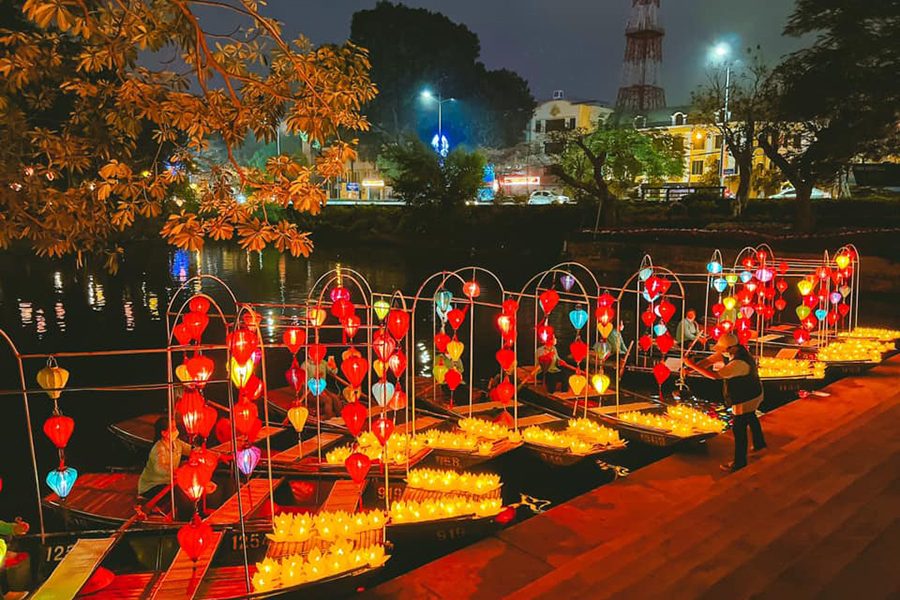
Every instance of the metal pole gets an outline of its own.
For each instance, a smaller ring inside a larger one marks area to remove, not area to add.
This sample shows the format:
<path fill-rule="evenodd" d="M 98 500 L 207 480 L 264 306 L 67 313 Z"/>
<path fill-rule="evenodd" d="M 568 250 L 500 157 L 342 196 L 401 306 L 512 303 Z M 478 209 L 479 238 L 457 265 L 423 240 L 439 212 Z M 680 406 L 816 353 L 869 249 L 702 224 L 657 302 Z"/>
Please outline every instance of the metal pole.
<path fill-rule="evenodd" d="M 726 64 L 726 76 L 724 98 L 724 108 L 721 121 L 722 125 L 722 142 L 720 146 L 720 187 L 722 187 L 724 192 L 724 187 L 725 141 L 725 137 L 724 132 L 728 117 L 730 78 L 730 64 Z"/>

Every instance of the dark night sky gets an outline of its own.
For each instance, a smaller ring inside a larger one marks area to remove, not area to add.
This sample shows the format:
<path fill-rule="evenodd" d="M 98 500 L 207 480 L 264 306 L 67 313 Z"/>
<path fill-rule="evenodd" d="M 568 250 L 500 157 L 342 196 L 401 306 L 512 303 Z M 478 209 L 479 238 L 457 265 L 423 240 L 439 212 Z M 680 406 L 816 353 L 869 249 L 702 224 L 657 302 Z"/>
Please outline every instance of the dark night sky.
<path fill-rule="evenodd" d="M 568 97 L 587 98 L 613 101 L 619 84 L 624 46 L 624 27 L 631 4 L 630 0 L 407 0 L 404 4 L 440 11 L 455 21 L 464 23 L 480 37 L 483 61 L 490 68 L 510 68 L 527 79 L 536 98 L 546 100 L 554 89 L 564 89 Z M 729 39 L 737 49 L 759 44 L 770 62 L 802 45 L 798 39 L 781 37 L 782 28 L 793 7 L 791 0 L 661 0 L 661 21 L 666 30 L 663 53 L 662 80 L 669 104 L 687 103 L 691 90 L 704 80 L 706 49 L 720 39 Z M 269 0 L 265 13 L 284 22 L 288 34 L 303 33 L 315 42 L 337 42 L 348 38 L 351 16 L 356 11 L 374 6 L 376 0 Z"/>

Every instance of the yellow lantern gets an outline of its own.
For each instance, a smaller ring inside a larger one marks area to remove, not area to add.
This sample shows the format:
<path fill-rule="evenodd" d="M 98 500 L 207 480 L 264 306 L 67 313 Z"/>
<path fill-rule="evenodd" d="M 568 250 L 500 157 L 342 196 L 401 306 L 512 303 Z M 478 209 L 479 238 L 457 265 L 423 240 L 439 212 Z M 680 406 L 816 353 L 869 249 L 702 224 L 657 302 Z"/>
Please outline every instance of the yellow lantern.
<path fill-rule="evenodd" d="M 384 362 L 379 359 L 375 359 L 373 363 L 373 368 L 379 378 L 383 377 L 385 370 L 385 366 Z"/>
<path fill-rule="evenodd" d="M 319 327 L 323 325 L 327 317 L 327 313 L 324 309 L 320 307 L 315 307 L 317 308 L 308 309 L 307 314 L 307 318 L 312 326 Z"/>
<path fill-rule="evenodd" d="M 448 343 L 446 348 L 447 354 L 452 360 L 457 361 L 459 360 L 464 350 L 464 344 L 457 340 L 453 340 Z"/>
<path fill-rule="evenodd" d="M 598 333 L 605 339 L 608 338 L 613 328 L 613 323 L 609 322 L 605 324 L 598 323 L 597 328 Z"/>
<path fill-rule="evenodd" d="M 433 369 L 434 379 L 439 384 L 443 384 L 448 371 L 448 367 L 442 364 L 436 364 Z"/>
<path fill-rule="evenodd" d="M 384 320 L 390 310 L 390 305 L 385 299 L 381 299 L 373 302 L 373 308 L 375 313 L 379 320 Z"/>
<path fill-rule="evenodd" d="M 798 282 L 797 286 L 802 296 L 807 296 L 811 291 L 813 287 L 813 282 L 807 279 L 803 279 Z"/>
<path fill-rule="evenodd" d="M 55 400 L 59 398 L 69 378 L 69 372 L 57 365 L 55 360 L 51 358 L 46 366 L 37 373 L 37 381 L 41 388 L 45 390 L 50 398 Z"/>
<path fill-rule="evenodd" d="M 731 310 L 735 307 L 736 303 L 736 299 L 732 296 L 724 297 L 721 303 L 725 306 L 726 310 Z"/>
<path fill-rule="evenodd" d="M 303 406 L 293 406 L 288 411 L 288 419 L 297 433 L 301 432 L 305 425 L 309 414 L 309 412 L 307 408 Z"/>
<path fill-rule="evenodd" d="M 568 380 L 571 389 L 574 395 L 579 395 L 584 389 L 586 385 L 587 381 L 585 377 L 581 375 L 576 374 L 570 376 Z"/>
<path fill-rule="evenodd" d="M 238 363 L 238 362 L 233 356 L 230 363 L 230 367 L 231 380 L 238 389 L 243 389 L 246 385 L 253 373 L 254 365 L 252 357 L 243 364 Z"/>
<path fill-rule="evenodd" d="M 593 387 L 598 394 L 603 394 L 608 388 L 610 384 L 610 378 L 606 374 L 600 373 L 592 376 L 591 381 Z"/>
<path fill-rule="evenodd" d="M 850 259 L 849 255 L 845 254 L 838 254 L 835 258 L 835 262 L 840 269 L 844 269 L 850 264 Z"/>

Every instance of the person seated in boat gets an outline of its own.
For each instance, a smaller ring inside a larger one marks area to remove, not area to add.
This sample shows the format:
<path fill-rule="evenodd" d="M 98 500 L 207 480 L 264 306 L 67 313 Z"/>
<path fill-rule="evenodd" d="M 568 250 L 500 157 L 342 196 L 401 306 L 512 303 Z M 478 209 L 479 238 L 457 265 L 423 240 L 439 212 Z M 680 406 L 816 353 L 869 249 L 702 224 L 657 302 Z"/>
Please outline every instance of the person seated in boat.
<path fill-rule="evenodd" d="M 543 344 L 537 349 L 536 356 L 537 361 L 542 373 L 544 385 L 549 393 L 555 393 L 560 386 L 564 384 L 565 376 L 560 367 L 561 364 L 565 365 L 559 356 L 557 349 L 557 339 L 554 335 L 550 345 Z"/>
<path fill-rule="evenodd" d="M 700 326 L 696 320 L 696 311 L 692 308 L 686 311 L 685 316 L 679 323 L 676 329 L 675 336 L 676 341 L 687 347 L 696 340 L 698 344 L 703 344 L 705 340 L 702 335 Z"/>
<path fill-rule="evenodd" d="M 756 360 L 733 333 L 725 333 L 720 336 L 713 347 L 713 355 L 696 363 L 686 357 L 683 363 L 707 378 L 723 380 L 723 395 L 726 406 L 730 407 L 734 416 L 732 427 L 735 441 L 734 460 L 720 466 L 724 470 L 732 472 L 747 466 L 748 439 L 747 428 L 752 434 L 754 451 L 760 451 L 766 448 L 766 443 L 756 411 L 763 400 L 763 387 L 758 371 Z M 724 365 L 716 371 L 711 370 L 713 364 L 725 361 Z"/>
<path fill-rule="evenodd" d="M 306 382 L 317 378 L 331 380 L 317 400 L 311 393 L 306 402 L 311 415 L 319 415 L 324 421 L 339 416 L 346 403 L 342 393 L 339 393 L 344 382 L 339 376 L 338 369 L 333 356 L 327 356 L 317 363 L 308 357 L 303 362 L 301 366 L 306 373 Z M 347 350 L 346 356 L 350 355 Z"/>
<path fill-rule="evenodd" d="M 154 427 L 154 442 L 149 454 L 147 462 L 140 476 L 138 483 L 138 496 L 147 500 L 152 499 L 170 484 L 170 470 L 177 469 L 183 456 L 190 456 L 191 446 L 179 438 L 179 432 L 175 426 L 169 427 L 169 419 L 164 416 L 156 420 Z M 173 451 L 177 454 L 177 458 L 173 465 L 172 458 Z"/>

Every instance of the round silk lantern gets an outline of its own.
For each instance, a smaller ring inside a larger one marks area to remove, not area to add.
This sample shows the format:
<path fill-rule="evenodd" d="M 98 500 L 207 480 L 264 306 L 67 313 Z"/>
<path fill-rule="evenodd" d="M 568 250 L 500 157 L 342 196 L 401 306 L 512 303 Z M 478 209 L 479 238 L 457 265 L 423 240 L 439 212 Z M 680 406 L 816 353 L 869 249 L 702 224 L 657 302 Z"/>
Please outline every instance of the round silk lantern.
<path fill-rule="evenodd" d="M 66 447 L 70 439 L 74 429 L 74 420 L 70 417 L 57 413 L 48 418 L 43 425 L 43 430 L 45 434 L 58 449 L 62 449 Z"/>
<path fill-rule="evenodd" d="M 179 546 L 192 561 L 196 562 L 206 548 L 210 546 L 214 538 L 213 530 L 209 524 L 200 520 L 199 516 L 195 514 L 190 522 L 179 529 L 177 535 Z"/>

